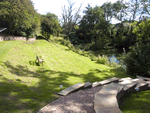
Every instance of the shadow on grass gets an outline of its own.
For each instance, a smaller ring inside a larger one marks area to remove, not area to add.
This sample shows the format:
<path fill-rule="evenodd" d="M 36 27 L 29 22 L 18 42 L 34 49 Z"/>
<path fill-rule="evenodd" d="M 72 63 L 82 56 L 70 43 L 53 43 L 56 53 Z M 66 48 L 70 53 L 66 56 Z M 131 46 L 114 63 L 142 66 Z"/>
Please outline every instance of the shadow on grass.
<path fill-rule="evenodd" d="M 40 66 L 40 64 L 38 62 L 34 61 L 29 61 L 29 64 L 33 66 Z"/>
<path fill-rule="evenodd" d="M 60 97 L 60 96 L 56 94 L 60 91 L 59 86 L 60 84 L 64 86 L 64 88 L 70 87 L 72 85 L 67 82 L 68 81 L 68 77 L 72 76 L 76 77 L 80 77 L 84 82 L 89 82 L 94 83 L 92 82 L 100 81 L 113 77 L 113 75 L 109 75 L 104 73 L 109 71 L 97 69 L 89 70 L 89 73 L 85 74 L 76 74 L 73 72 L 66 72 L 58 71 L 48 70 L 43 67 L 38 67 L 40 68 L 35 71 L 30 70 L 27 66 L 24 66 L 20 65 L 14 66 L 9 62 L 4 62 L 2 66 L 7 67 L 8 71 L 13 75 L 20 77 L 24 78 L 23 79 L 19 79 L 19 78 L 12 80 L 4 76 L 0 76 L 0 81 L 1 79 L 0 86 L 1 84 L 0 91 L 0 98 L 1 96 L 0 102 L 1 106 L 0 108 L 0 112 L 5 112 L 3 111 L 10 112 L 28 112 L 28 113 L 32 112 L 36 112 L 47 104 Z M 95 77 L 95 73 L 102 73 L 106 75 L 106 76 L 101 78 L 96 76 Z M 29 79 L 35 78 L 39 80 L 37 84 L 35 85 L 32 84 L 33 81 Z M 24 80 L 25 79 L 29 80 L 28 81 Z M 115 71 L 116 70 L 112 70 L 110 71 Z M 53 76 L 56 75 L 58 76 Z"/>

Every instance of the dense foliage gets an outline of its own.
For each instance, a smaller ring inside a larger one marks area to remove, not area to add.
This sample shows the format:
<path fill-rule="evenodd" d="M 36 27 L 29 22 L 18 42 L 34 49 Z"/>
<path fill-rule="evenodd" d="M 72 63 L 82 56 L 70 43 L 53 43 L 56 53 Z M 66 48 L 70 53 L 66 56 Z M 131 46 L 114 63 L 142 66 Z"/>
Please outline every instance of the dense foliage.
<path fill-rule="evenodd" d="M 54 14 L 50 13 L 45 14 L 47 15 L 42 15 L 41 18 L 41 23 L 42 31 L 42 35 L 47 39 L 51 38 L 50 37 L 50 35 L 59 36 L 59 35 L 61 31 L 61 27 L 59 23 L 58 17 Z"/>
<path fill-rule="evenodd" d="M 124 60 L 124 62 L 126 66 L 127 72 L 128 74 L 136 76 L 137 75 L 150 77 L 150 45 L 148 44 L 145 45 L 140 43 L 141 44 L 137 44 L 133 47 L 132 48 L 132 49 L 126 56 Z"/>
<path fill-rule="evenodd" d="M 146 76 L 150 77 L 150 48 L 150 30 L 149 32 L 150 26 L 150 20 L 146 20 L 146 19 L 143 21 L 134 28 L 133 33 L 136 34 L 138 42 L 132 47 L 131 46 L 131 51 L 125 56 L 124 63 L 125 64 L 127 69 L 127 73 L 131 74 L 132 75 L 137 75 L 135 74 L 142 76 Z M 138 23 L 136 22 L 132 23 L 134 24 L 134 25 Z"/>
<path fill-rule="evenodd" d="M 8 28 L 8 32 L 13 34 L 14 36 L 14 33 L 28 37 L 33 37 L 39 30 L 40 24 L 40 20 L 39 16 L 36 11 L 35 11 L 32 3 L 31 0 L 1 0 L 0 3 L 0 24 Z"/>

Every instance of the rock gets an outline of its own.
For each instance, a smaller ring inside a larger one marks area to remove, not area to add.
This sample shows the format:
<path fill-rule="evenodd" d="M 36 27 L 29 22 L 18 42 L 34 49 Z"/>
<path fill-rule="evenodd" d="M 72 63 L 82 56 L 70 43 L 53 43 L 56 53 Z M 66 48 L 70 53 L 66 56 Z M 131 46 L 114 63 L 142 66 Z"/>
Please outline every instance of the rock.
<path fill-rule="evenodd" d="M 95 87 L 100 85 L 102 84 L 98 82 L 94 82 L 92 85 L 92 87 Z"/>
<path fill-rule="evenodd" d="M 120 82 L 127 80 L 132 80 L 132 78 L 128 77 L 124 78 L 119 79 L 119 83 Z"/>
<path fill-rule="evenodd" d="M 78 83 L 74 85 L 65 89 L 58 93 L 59 95 L 63 95 L 64 96 L 74 91 L 79 89 L 80 88 L 84 87 L 84 84 L 82 83 Z"/>
<path fill-rule="evenodd" d="M 113 82 L 116 82 L 120 79 L 116 77 L 112 77 L 114 78 L 107 79 L 103 81 L 99 82 L 102 86 L 103 85 Z"/>
<path fill-rule="evenodd" d="M 88 82 L 85 83 L 83 88 L 91 88 L 92 87 L 92 83 Z"/>

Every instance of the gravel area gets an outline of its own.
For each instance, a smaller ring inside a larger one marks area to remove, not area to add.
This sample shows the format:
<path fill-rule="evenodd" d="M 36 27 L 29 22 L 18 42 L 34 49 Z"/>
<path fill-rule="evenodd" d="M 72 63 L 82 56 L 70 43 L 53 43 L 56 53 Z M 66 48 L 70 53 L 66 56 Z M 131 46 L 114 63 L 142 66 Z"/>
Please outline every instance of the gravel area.
<path fill-rule="evenodd" d="M 41 109 L 38 113 L 95 113 L 94 108 L 94 104 L 93 102 L 95 93 L 99 92 L 101 90 L 102 86 L 97 86 L 97 87 L 85 89 L 84 90 L 80 90 L 76 92 L 66 95 L 68 96 L 63 96 L 56 100 L 50 103 Z"/>

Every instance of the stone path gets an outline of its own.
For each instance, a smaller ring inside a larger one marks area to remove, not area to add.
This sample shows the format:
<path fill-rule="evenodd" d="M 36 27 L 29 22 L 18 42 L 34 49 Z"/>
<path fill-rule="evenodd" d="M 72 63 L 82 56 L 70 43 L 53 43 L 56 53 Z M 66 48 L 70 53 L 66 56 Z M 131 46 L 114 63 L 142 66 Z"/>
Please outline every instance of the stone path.
<path fill-rule="evenodd" d="M 79 83 L 72 86 L 64 90 L 59 93 L 67 96 L 62 96 L 62 97 L 54 101 L 41 109 L 38 113 L 67 113 L 75 113 L 73 112 L 82 113 L 108 113 L 122 113 L 120 109 L 119 108 L 118 102 L 122 96 L 128 93 L 136 92 L 135 89 L 135 87 L 139 87 L 140 91 L 150 90 L 150 79 L 148 78 L 138 76 L 138 78 L 134 79 L 133 79 L 129 77 L 120 79 L 115 77 L 102 81 L 93 83 L 87 82 L 85 84 Z M 74 90 L 79 90 L 79 91 L 72 93 L 70 93 Z"/>

